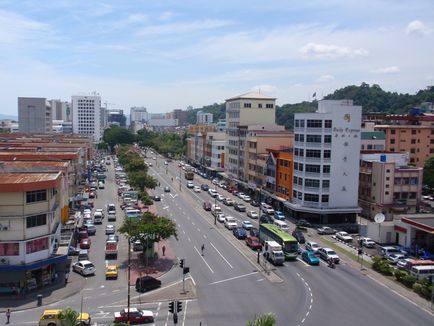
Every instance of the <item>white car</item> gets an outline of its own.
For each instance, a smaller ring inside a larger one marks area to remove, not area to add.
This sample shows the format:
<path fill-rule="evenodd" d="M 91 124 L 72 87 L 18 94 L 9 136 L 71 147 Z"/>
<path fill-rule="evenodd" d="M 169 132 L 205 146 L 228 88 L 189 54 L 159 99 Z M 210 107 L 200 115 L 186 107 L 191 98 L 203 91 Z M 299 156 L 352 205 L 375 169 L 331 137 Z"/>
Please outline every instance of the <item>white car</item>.
<path fill-rule="evenodd" d="M 317 251 L 318 253 L 322 259 L 328 262 L 331 259 L 335 260 L 334 261 L 334 263 L 339 263 L 340 259 L 339 257 L 333 249 L 329 248 L 321 248 Z"/>
<path fill-rule="evenodd" d="M 222 201 L 226 198 L 220 194 L 218 194 L 216 198 L 218 201 Z"/>
<path fill-rule="evenodd" d="M 247 216 L 253 219 L 258 219 L 258 213 L 256 211 L 250 210 L 248 211 L 247 212 Z"/>
<path fill-rule="evenodd" d="M 83 211 L 83 215 L 90 214 L 88 215 L 92 214 L 92 213 L 91 209 L 84 209 Z"/>
<path fill-rule="evenodd" d="M 234 229 L 234 228 L 238 227 L 238 224 L 235 218 L 230 216 L 226 216 L 225 221 L 224 223 L 226 228 L 230 230 Z"/>
<path fill-rule="evenodd" d="M 107 225 L 105 229 L 105 233 L 106 235 L 111 234 L 115 234 L 115 226 L 113 225 Z"/>
<path fill-rule="evenodd" d="M 242 226 L 245 230 L 249 230 L 253 228 L 253 224 L 250 221 L 246 220 L 242 222 Z"/>
<path fill-rule="evenodd" d="M 245 195 L 244 193 L 240 192 L 236 195 L 241 199 L 244 199 Z"/>
<path fill-rule="evenodd" d="M 93 263 L 87 260 L 84 260 L 74 263 L 72 267 L 75 272 L 79 273 L 84 276 L 90 275 L 94 275 L 96 270 L 96 269 Z"/>
<path fill-rule="evenodd" d="M 242 198 L 245 202 L 250 202 L 251 201 L 251 197 L 247 195 L 243 195 L 245 196 Z"/>
<path fill-rule="evenodd" d="M 188 182 L 187 183 L 187 188 L 194 188 L 194 183 L 190 181 Z"/>
<path fill-rule="evenodd" d="M 225 222 L 225 214 L 221 213 L 218 213 L 217 218 L 217 220 L 221 223 Z"/>
<path fill-rule="evenodd" d="M 307 242 L 306 241 L 305 248 L 307 251 L 311 251 L 315 253 L 318 253 L 318 250 L 321 248 L 318 243 L 311 241 Z"/>
<path fill-rule="evenodd" d="M 344 242 L 352 242 L 353 238 L 346 232 L 344 231 L 339 231 L 341 232 L 337 232 L 335 235 L 338 240 L 340 240 Z"/>
<path fill-rule="evenodd" d="M 217 185 L 218 183 L 218 179 L 213 179 L 212 182 L 212 184 Z"/>
<path fill-rule="evenodd" d="M 389 260 L 390 264 L 397 264 L 398 262 L 399 261 L 404 259 L 408 257 L 404 254 L 391 254 L 386 258 Z"/>
<path fill-rule="evenodd" d="M 370 238 L 366 237 L 364 237 L 360 239 L 362 242 L 362 246 L 366 247 L 367 248 L 374 248 L 376 243 L 375 241 Z"/>
<path fill-rule="evenodd" d="M 225 198 L 223 201 L 223 203 L 227 206 L 232 206 L 234 202 L 231 198 Z"/>
<path fill-rule="evenodd" d="M 194 192 L 198 193 L 201 192 L 201 188 L 198 186 L 194 186 Z"/>
<path fill-rule="evenodd" d="M 215 197 L 218 195 L 217 191 L 213 189 L 210 188 L 208 191 L 209 195 L 214 198 Z"/>

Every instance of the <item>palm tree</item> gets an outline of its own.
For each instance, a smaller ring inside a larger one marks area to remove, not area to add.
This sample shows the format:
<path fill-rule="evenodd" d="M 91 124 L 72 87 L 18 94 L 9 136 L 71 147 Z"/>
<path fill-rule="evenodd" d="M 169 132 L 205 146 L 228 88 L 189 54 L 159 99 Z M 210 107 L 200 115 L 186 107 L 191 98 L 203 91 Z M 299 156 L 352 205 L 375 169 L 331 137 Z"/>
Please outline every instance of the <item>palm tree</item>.
<path fill-rule="evenodd" d="M 276 318 L 274 314 L 270 313 L 262 315 L 261 315 L 258 317 L 253 321 L 247 321 L 246 326 L 275 326 L 276 324 Z"/>
<path fill-rule="evenodd" d="M 61 320 L 62 324 L 62 326 L 76 326 L 78 321 L 79 313 L 72 309 L 72 308 L 69 307 L 65 309 L 60 313 L 59 318 Z"/>

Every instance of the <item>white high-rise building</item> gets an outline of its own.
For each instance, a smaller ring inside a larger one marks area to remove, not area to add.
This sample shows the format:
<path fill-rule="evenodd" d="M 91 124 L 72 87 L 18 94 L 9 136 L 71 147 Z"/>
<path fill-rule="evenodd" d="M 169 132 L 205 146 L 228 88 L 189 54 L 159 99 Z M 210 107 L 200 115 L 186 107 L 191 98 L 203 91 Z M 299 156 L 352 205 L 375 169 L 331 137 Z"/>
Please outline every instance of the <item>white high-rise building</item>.
<path fill-rule="evenodd" d="M 345 223 L 355 223 L 357 214 L 361 210 L 358 206 L 358 194 L 359 164 L 361 136 L 361 106 L 354 106 L 352 100 L 319 100 L 318 110 L 313 113 L 296 113 L 294 119 L 294 159 L 293 200 L 287 205 L 292 216 L 298 219 L 302 218 L 314 223 L 324 224 Z"/>
<path fill-rule="evenodd" d="M 73 121 L 73 132 L 77 134 L 82 134 L 89 135 L 93 136 L 94 142 L 100 142 L 102 135 L 102 131 L 101 124 L 102 126 L 101 111 L 101 97 L 98 95 L 92 95 L 86 96 L 78 95 L 74 95 L 71 100 Z"/>
<path fill-rule="evenodd" d="M 131 107 L 130 112 L 130 124 L 132 124 L 134 122 L 145 122 L 149 120 L 149 113 L 148 113 L 146 108 L 144 107 Z"/>
<path fill-rule="evenodd" d="M 213 114 L 211 113 L 207 113 L 202 111 L 198 111 L 197 114 L 197 124 L 212 124 L 213 122 Z"/>

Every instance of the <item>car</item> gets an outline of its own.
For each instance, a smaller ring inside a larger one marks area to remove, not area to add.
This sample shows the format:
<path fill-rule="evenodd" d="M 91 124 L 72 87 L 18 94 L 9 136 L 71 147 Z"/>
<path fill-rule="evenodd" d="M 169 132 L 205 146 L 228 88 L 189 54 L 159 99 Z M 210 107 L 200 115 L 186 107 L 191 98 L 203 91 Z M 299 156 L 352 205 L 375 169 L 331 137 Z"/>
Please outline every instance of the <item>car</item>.
<path fill-rule="evenodd" d="M 335 264 L 340 262 L 340 258 L 339 257 L 333 249 L 325 247 L 326 248 L 320 248 L 318 251 L 319 257 L 328 262 L 331 259 L 333 259 Z"/>
<path fill-rule="evenodd" d="M 209 211 L 211 210 L 211 203 L 209 202 L 204 202 L 203 205 L 204 210 Z"/>
<path fill-rule="evenodd" d="M 87 260 L 83 260 L 73 264 L 72 267 L 73 271 L 78 273 L 84 276 L 90 275 L 94 275 L 96 271 L 96 269 L 94 265 L 91 261 Z"/>
<path fill-rule="evenodd" d="M 132 242 L 133 246 L 133 251 L 143 251 L 144 248 L 142 242 L 140 240 L 136 240 Z"/>
<path fill-rule="evenodd" d="M 194 190 L 193 188 L 194 192 L 198 193 L 201 192 L 201 188 L 198 186 L 194 186 Z"/>
<path fill-rule="evenodd" d="M 68 251 L 68 255 L 71 256 L 77 256 L 79 254 L 80 250 L 73 246 L 69 246 Z"/>
<path fill-rule="evenodd" d="M 223 201 L 223 203 L 227 206 L 232 206 L 234 202 L 231 198 L 225 198 Z"/>
<path fill-rule="evenodd" d="M 364 237 L 360 238 L 360 239 L 362 246 L 363 246 L 367 248 L 374 248 L 376 243 L 376 242 L 370 238 L 366 237 Z"/>
<path fill-rule="evenodd" d="M 234 217 L 228 216 L 226 216 L 225 221 L 224 223 L 226 228 L 230 230 L 235 228 L 238 227 L 238 224 Z"/>
<path fill-rule="evenodd" d="M 155 156 L 151 159 L 156 160 L 156 157 Z"/>
<path fill-rule="evenodd" d="M 111 203 L 110 202 L 107 206 L 107 213 L 116 213 L 116 208 L 115 204 Z"/>
<path fill-rule="evenodd" d="M 211 188 L 208 190 L 209 195 L 214 198 L 217 197 L 218 194 L 216 190 Z"/>
<path fill-rule="evenodd" d="M 251 230 L 249 229 L 253 228 L 253 224 L 249 221 L 248 220 L 244 220 L 242 223 L 242 227 L 246 230 Z"/>
<path fill-rule="evenodd" d="M 244 198 L 241 198 L 246 202 L 250 202 L 251 201 L 251 197 L 247 195 L 244 195 Z"/>
<path fill-rule="evenodd" d="M 143 293 L 146 292 L 156 289 L 161 287 L 161 281 L 151 276 L 141 276 L 143 277 L 138 277 L 136 280 L 135 287 L 136 291 Z"/>
<path fill-rule="evenodd" d="M 301 255 L 302 260 L 309 264 L 310 265 L 319 265 L 320 263 L 320 261 L 316 255 L 316 253 L 312 251 L 303 251 Z"/>
<path fill-rule="evenodd" d="M 168 161 L 166 161 L 168 160 L 164 161 L 164 165 L 168 165 Z"/>
<path fill-rule="evenodd" d="M 221 213 L 218 213 L 216 218 L 217 218 L 218 221 L 222 223 L 225 221 L 225 214 Z"/>
<path fill-rule="evenodd" d="M 164 192 L 170 192 L 170 187 L 166 186 L 165 188 L 164 186 Z"/>
<path fill-rule="evenodd" d="M 240 212 L 244 212 L 246 211 L 246 207 L 245 205 L 241 203 L 235 202 L 233 205 L 235 210 Z"/>
<path fill-rule="evenodd" d="M 222 201 L 226 198 L 220 194 L 218 194 L 216 198 L 218 201 Z"/>
<path fill-rule="evenodd" d="M 90 249 L 91 245 L 91 241 L 90 238 L 84 238 L 80 240 L 80 245 L 79 243 L 80 249 Z"/>
<path fill-rule="evenodd" d="M 87 223 L 83 225 L 86 229 L 89 235 L 95 235 L 96 233 L 96 228 L 94 224 L 89 221 Z"/>
<path fill-rule="evenodd" d="M 317 228 L 317 233 L 320 235 L 332 235 L 336 233 L 336 230 L 332 228 L 327 226 L 322 226 L 324 227 Z"/>
<path fill-rule="evenodd" d="M 247 212 L 247 216 L 253 219 L 258 219 L 258 213 L 256 211 L 250 210 L 248 211 Z"/>
<path fill-rule="evenodd" d="M 303 232 L 299 229 L 296 228 L 292 233 L 292 235 L 296 238 L 298 242 L 302 244 L 305 243 L 305 238 Z"/>
<path fill-rule="evenodd" d="M 119 312 L 115 312 L 114 315 L 114 321 L 116 322 L 120 322 L 132 324 L 153 323 L 154 321 L 154 316 L 152 311 L 148 310 L 143 310 L 135 308 L 125 308 Z"/>
<path fill-rule="evenodd" d="M 119 238 L 118 235 L 114 234 L 109 234 L 108 236 L 107 234 L 106 242 L 110 241 L 114 241 L 118 242 Z"/>
<path fill-rule="evenodd" d="M 106 279 L 117 279 L 118 277 L 118 266 L 116 265 L 107 265 L 105 275 Z"/>
<path fill-rule="evenodd" d="M 307 242 L 305 244 L 306 251 L 315 252 L 313 253 L 317 254 L 319 249 L 321 248 L 319 244 L 315 242 L 311 241 Z"/>
<path fill-rule="evenodd" d="M 312 226 L 311 223 L 304 219 L 300 219 L 296 222 L 296 226 L 305 227 L 310 227 Z"/>
<path fill-rule="evenodd" d="M 262 245 L 258 237 L 254 236 L 247 236 L 245 240 L 247 246 L 254 250 L 260 250 L 262 249 Z"/>
<path fill-rule="evenodd" d="M 409 258 L 402 258 L 404 259 L 399 259 L 396 264 L 396 267 L 399 269 L 406 269 L 406 267 L 409 261 L 411 261 L 411 259 Z"/>
<path fill-rule="evenodd" d="M 152 168 L 153 164 L 152 162 L 148 162 L 147 164 L 150 168 L 151 166 Z"/>
<path fill-rule="evenodd" d="M 265 214 L 262 214 L 260 218 L 260 223 L 265 223 L 272 224 L 273 222 L 273 218 Z"/>
<path fill-rule="evenodd" d="M 161 197 L 158 195 L 154 195 L 153 198 L 154 201 L 161 201 Z"/>
<path fill-rule="evenodd" d="M 259 203 L 253 200 L 249 203 L 254 207 L 259 207 Z"/>
<path fill-rule="evenodd" d="M 245 239 L 247 237 L 247 233 L 246 230 L 241 227 L 235 227 L 237 228 L 233 228 L 233 235 L 238 239 Z"/>
<path fill-rule="evenodd" d="M 245 195 L 243 192 L 238 192 L 236 195 L 238 198 L 243 199 Z"/>
<path fill-rule="evenodd" d="M 80 240 L 86 238 L 90 237 L 89 236 L 87 230 L 88 229 L 84 229 L 80 228 L 78 232 L 78 239 Z"/>
<path fill-rule="evenodd" d="M 105 233 L 106 235 L 111 234 L 115 234 L 116 230 L 115 231 L 115 226 L 113 225 L 107 225 L 105 229 Z"/>
<path fill-rule="evenodd" d="M 390 254 L 387 258 L 391 264 L 395 265 L 400 260 L 407 258 L 408 257 L 404 254 L 402 253 L 400 254 Z"/>
<path fill-rule="evenodd" d="M 90 198 L 88 199 L 94 199 L 96 196 L 96 192 L 92 191 L 90 192 L 88 197 Z"/>
<path fill-rule="evenodd" d="M 250 236 L 253 236 L 259 238 L 259 230 L 256 228 L 254 227 L 250 229 L 249 232 Z"/>
<path fill-rule="evenodd" d="M 191 188 L 189 189 L 194 188 L 194 183 L 190 181 L 188 181 L 186 186 L 188 187 L 186 188 Z"/>
<path fill-rule="evenodd" d="M 274 214 L 274 219 L 284 221 L 285 219 L 285 214 L 284 216 L 283 212 L 279 211 L 275 211 Z"/>
<path fill-rule="evenodd" d="M 39 321 L 38 326 L 50 326 L 65 325 L 61 319 L 60 318 L 61 313 L 65 310 L 57 309 L 46 309 L 48 310 L 44 310 L 44 311 L 40 317 Z M 81 326 L 90 326 L 91 324 L 91 318 L 89 313 L 83 312 L 82 313 L 78 313 L 76 321 L 78 322 L 74 325 Z"/>
<path fill-rule="evenodd" d="M 202 184 L 201 187 L 202 190 L 207 191 L 209 190 L 209 186 L 206 184 Z"/>
<path fill-rule="evenodd" d="M 217 180 L 219 179 L 213 179 L 212 182 L 213 185 L 217 185 L 219 181 Z"/>
<path fill-rule="evenodd" d="M 353 241 L 353 239 L 348 233 L 344 231 L 340 231 L 335 234 L 336 238 L 337 239 L 347 243 L 349 243 Z"/>

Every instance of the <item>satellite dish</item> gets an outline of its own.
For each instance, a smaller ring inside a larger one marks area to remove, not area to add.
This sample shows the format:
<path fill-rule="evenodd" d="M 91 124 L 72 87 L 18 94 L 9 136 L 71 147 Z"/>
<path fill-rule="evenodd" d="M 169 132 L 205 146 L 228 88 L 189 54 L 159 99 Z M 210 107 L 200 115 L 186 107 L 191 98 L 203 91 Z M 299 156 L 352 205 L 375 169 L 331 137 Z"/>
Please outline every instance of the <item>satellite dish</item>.
<path fill-rule="evenodd" d="M 377 213 L 374 218 L 374 221 L 377 223 L 381 223 L 385 221 L 385 215 L 381 213 Z"/>

